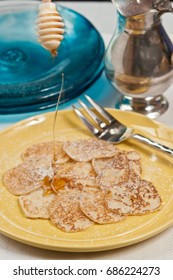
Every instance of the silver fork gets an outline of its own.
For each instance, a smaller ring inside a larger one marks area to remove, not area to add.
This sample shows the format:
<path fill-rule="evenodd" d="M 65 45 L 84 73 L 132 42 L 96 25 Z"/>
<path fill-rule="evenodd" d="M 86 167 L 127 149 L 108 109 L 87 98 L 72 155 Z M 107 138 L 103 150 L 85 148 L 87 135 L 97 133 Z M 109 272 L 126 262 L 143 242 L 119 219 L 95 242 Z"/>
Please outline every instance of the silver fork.
<path fill-rule="evenodd" d="M 141 142 L 149 145 L 157 149 L 167 153 L 173 155 L 173 149 L 170 148 L 166 146 L 156 142 L 140 134 L 134 133 L 134 129 L 127 127 L 116 119 L 107 111 L 101 106 L 99 105 L 92 99 L 89 96 L 85 95 L 85 96 L 88 101 L 93 107 L 95 110 L 95 112 L 91 109 L 87 107 L 85 103 L 80 100 L 78 100 L 80 104 L 83 108 L 85 112 L 87 112 L 90 117 L 95 124 L 95 125 L 77 108 L 73 105 L 73 108 L 75 112 L 80 119 L 86 126 L 93 135 L 99 139 L 115 143 L 119 143 L 130 138 L 133 138 Z"/>

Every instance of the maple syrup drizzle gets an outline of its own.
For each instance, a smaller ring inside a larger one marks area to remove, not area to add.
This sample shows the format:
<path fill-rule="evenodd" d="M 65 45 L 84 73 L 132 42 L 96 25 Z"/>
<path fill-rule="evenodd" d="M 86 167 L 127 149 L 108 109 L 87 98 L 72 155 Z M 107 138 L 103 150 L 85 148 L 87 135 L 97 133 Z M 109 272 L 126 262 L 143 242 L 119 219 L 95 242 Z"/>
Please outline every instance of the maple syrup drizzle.
<path fill-rule="evenodd" d="M 44 192 L 44 196 L 46 196 L 53 193 L 53 191 L 51 187 L 51 183 L 52 179 L 48 176 L 45 176 L 43 180 L 43 184 L 42 187 Z"/>
<path fill-rule="evenodd" d="M 44 190 L 44 195 L 48 195 L 54 192 L 54 190 L 52 188 L 52 181 L 54 177 L 56 174 L 56 159 L 57 161 L 56 152 L 56 148 L 55 135 L 56 125 L 58 113 L 58 109 L 59 105 L 63 90 L 64 86 L 64 73 L 62 73 L 61 78 L 62 76 L 61 83 L 61 87 L 59 93 L 58 99 L 56 105 L 54 118 L 53 125 L 53 152 L 52 163 L 52 167 L 54 174 L 53 178 L 48 177 L 50 176 L 45 176 L 43 180 L 43 186 L 42 186 Z"/>
<path fill-rule="evenodd" d="M 58 98 L 56 105 L 54 118 L 53 127 L 53 155 L 52 166 L 53 168 L 55 164 L 57 159 L 56 154 L 56 146 L 55 137 L 56 139 L 55 135 L 56 125 L 58 114 L 58 110 L 61 97 L 63 92 L 64 86 L 64 73 L 62 73 L 61 87 L 60 90 Z"/>

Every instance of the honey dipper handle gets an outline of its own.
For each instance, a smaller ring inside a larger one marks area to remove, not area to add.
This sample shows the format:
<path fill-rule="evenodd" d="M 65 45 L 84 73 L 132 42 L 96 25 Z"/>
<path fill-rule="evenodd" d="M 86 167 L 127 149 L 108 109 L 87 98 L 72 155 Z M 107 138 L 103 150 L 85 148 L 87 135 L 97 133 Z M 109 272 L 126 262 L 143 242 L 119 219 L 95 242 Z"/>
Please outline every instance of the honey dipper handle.
<path fill-rule="evenodd" d="M 65 32 L 64 28 L 64 24 L 61 16 L 58 11 L 55 3 L 54 3 L 50 0 L 42 0 L 42 1 L 39 6 L 39 12 L 38 14 L 36 24 L 37 22 L 37 30 L 38 40 L 42 47 L 43 47 L 49 51 L 54 58 L 57 54 L 57 50 L 60 45 L 60 44 L 64 37 L 63 38 L 63 33 Z"/>

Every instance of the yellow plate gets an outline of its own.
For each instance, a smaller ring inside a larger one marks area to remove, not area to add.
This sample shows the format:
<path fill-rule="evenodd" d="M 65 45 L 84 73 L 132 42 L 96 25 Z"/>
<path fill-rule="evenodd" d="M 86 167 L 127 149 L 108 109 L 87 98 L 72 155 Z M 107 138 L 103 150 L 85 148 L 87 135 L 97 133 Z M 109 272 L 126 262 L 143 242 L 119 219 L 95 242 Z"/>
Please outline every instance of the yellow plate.
<path fill-rule="evenodd" d="M 157 151 L 146 146 L 134 140 L 130 140 L 118 145 L 121 148 L 129 150 L 134 149 L 141 153 L 142 159 L 143 174 L 142 177 L 153 182 L 160 194 L 163 202 L 160 210 L 150 214 L 139 216 L 129 217 L 120 223 L 107 225 L 95 225 L 83 232 L 73 233 L 64 233 L 56 228 L 47 220 L 34 220 L 25 218 L 20 209 L 18 203 L 17 198 L 8 192 L 3 185 L 3 175 L 8 170 L 21 162 L 20 153 L 31 144 L 51 140 L 53 136 L 53 125 L 54 113 L 43 114 L 20 122 L 14 125 L 0 133 L 0 211 L 0 232 L 18 241 L 34 246 L 53 250 L 77 252 L 83 252 L 107 250 L 121 247 L 136 243 L 151 237 L 161 232 L 173 224 L 173 157 Z M 127 125 L 132 127 L 138 132 L 164 144 L 173 148 L 173 130 L 170 129 L 141 115 L 109 109 L 111 113 Z M 59 112 L 56 127 L 56 139 L 61 140 L 72 140 L 89 137 L 90 134 L 77 118 L 72 110 Z"/>

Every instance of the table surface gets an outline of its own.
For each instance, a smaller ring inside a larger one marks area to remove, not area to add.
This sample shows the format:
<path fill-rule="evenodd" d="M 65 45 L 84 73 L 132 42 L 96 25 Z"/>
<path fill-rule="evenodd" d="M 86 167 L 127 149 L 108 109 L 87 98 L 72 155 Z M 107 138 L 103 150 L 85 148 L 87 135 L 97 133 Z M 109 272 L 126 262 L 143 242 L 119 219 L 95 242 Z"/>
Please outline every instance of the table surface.
<path fill-rule="evenodd" d="M 136 260 L 134 259 L 156 260 L 173 259 L 173 227 L 170 227 L 169 229 L 147 240 L 137 244 L 123 248 L 103 252 L 85 253 L 67 253 L 51 251 L 37 248 L 20 243 L 0 234 L 0 259 L 3 260 L 9 259 L 13 260 L 22 259 L 27 260 L 31 259 L 52 260 L 56 259 L 63 260 L 84 260 L 82 259 L 91 260 L 98 259 L 102 260 L 106 259 L 113 260 L 119 259 L 120 260 L 127 259 Z M 60 4 L 73 9 L 79 12 L 90 20 L 101 34 L 103 36 L 106 46 L 109 41 L 115 29 L 116 23 L 116 15 L 114 7 L 111 2 L 85 2 L 59 2 Z M 95 99 L 107 107 L 114 107 L 117 99 L 117 92 L 110 84 L 103 73 L 101 77 L 85 92 L 91 96 L 93 95 Z M 156 120 L 170 127 L 173 127 L 173 120 L 172 116 L 173 108 L 173 104 L 171 96 L 173 88 L 173 86 L 171 86 L 164 95 L 167 99 L 169 103 L 169 107 L 166 113 L 165 113 Z M 10 116 L 4 116 L 0 115 L 0 130 L 1 130 L 15 122 L 34 114 L 29 114 L 27 115 L 19 115 L 14 117 Z M 168 32 L 171 34 L 171 21 L 172 19 L 170 15 L 166 15 L 163 19 L 165 25 Z M 71 102 L 62 105 L 61 109 L 71 108 Z M 95 89 L 99 89 L 98 96 L 95 95 Z"/>

